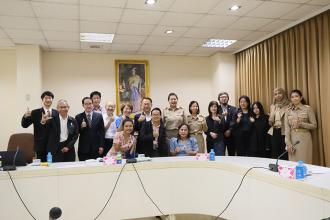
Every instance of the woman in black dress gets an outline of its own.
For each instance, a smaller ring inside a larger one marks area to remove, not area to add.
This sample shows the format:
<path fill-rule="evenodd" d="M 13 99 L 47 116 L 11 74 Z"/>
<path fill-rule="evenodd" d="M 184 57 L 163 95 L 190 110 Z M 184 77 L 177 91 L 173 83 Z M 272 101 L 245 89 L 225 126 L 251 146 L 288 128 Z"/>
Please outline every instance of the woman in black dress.
<path fill-rule="evenodd" d="M 224 136 L 224 122 L 225 124 L 224 118 L 219 113 L 219 104 L 215 101 L 211 101 L 209 104 L 208 109 L 209 115 L 205 118 L 208 130 L 205 133 L 207 137 L 206 139 L 207 147 L 207 152 L 210 152 L 211 149 L 214 149 L 215 153 L 217 156 L 221 156 L 225 155 Z"/>
<path fill-rule="evenodd" d="M 233 131 L 234 141 L 237 152 L 237 156 L 247 156 L 248 149 L 250 149 L 251 140 L 251 136 L 254 122 L 255 121 L 253 117 L 252 111 L 250 107 L 250 98 L 247 96 L 241 96 L 239 99 L 239 107 L 237 112 L 232 121 L 230 126 Z"/>
<path fill-rule="evenodd" d="M 257 101 L 252 104 L 252 112 L 254 120 L 253 129 L 252 127 L 251 142 L 250 147 L 247 152 L 247 156 L 262 157 L 266 157 L 268 151 L 268 155 L 269 153 L 269 136 L 267 133 L 270 127 L 268 122 L 269 116 L 264 113 L 264 109 L 261 103 Z"/>

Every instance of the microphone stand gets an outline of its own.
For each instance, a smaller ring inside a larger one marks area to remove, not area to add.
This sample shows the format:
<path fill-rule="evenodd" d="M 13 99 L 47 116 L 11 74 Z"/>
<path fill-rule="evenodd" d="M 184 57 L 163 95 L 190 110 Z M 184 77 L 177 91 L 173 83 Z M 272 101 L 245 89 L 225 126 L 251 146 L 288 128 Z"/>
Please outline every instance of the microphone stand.
<path fill-rule="evenodd" d="M 277 159 L 275 164 L 271 164 L 270 162 L 269 167 L 269 169 L 274 172 L 278 172 L 278 161 L 281 157 L 287 153 L 289 152 L 286 150 L 277 158 Z"/>
<path fill-rule="evenodd" d="M 269 169 L 274 172 L 278 172 L 278 160 L 285 154 L 289 152 L 286 150 L 277 158 L 277 159 L 275 164 L 270 163 L 269 165 Z M 299 141 L 298 141 L 291 146 L 294 147 L 301 142 Z"/>

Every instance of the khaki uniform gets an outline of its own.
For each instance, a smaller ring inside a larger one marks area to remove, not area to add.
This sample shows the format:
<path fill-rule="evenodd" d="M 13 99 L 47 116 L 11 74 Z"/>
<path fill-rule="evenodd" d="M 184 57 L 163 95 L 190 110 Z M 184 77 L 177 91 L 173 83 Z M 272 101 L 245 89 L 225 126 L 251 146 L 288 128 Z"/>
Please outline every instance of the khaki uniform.
<path fill-rule="evenodd" d="M 296 145 L 296 149 L 293 154 L 289 153 L 289 161 L 296 161 L 301 160 L 307 163 L 312 164 L 312 154 L 313 148 L 312 143 L 311 130 L 317 128 L 317 124 L 314 112 L 310 106 L 300 104 L 299 106 L 293 107 L 288 108 L 285 114 L 285 141 L 286 145 L 290 145 L 295 144 L 298 140 L 300 143 Z M 297 125 L 297 121 L 299 125 Z"/>
<path fill-rule="evenodd" d="M 184 110 L 182 107 L 177 107 L 176 109 L 172 109 L 168 107 L 163 110 L 163 120 L 166 131 L 166 135 L 167 139 L 171 139 L 173 137 L 177 137 L 178 135 L 178 127 L 184 123 L 186 123 L 186 118 Z"/>
<path fill-rule="evenodd" d="M 196 138 L 199 148 L 199 153 L 205 153 L 205 141 L 203 135 L 203 133 L 207 131 L 208 129 L 205 118 L 203 116 L 199 115 L 195 118 L 192 117 L 192 115 L 188 115 L 186 120 L 189 128 L 189 132 L 191 136 Z"/>

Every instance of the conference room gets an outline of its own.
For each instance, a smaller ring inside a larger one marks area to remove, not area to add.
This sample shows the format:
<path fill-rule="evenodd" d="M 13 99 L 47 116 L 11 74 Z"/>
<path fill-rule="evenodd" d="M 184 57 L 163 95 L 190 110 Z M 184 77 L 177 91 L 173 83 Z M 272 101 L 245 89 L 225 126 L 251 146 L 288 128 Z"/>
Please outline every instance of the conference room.
<path fill-rule="evenodd" d="M 330 219 L 330 141 L 329 137 L 330 69 L 330 0 L 59 0 L 0 0 L 0 96 L 4 103 L 0 141 L 0 192 L 2 200 L 0 219 L 192 219 Z"/>

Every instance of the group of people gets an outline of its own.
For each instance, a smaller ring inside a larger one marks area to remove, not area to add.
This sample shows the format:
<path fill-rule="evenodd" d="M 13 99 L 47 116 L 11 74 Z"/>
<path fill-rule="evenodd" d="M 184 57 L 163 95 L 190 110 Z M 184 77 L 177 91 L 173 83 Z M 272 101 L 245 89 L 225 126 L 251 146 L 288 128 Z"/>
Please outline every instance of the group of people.
<path fill-rule="evenodd" d="M 270 108 L 270 115 L 266 114 L 262 104 L 258 101 L 251 103 L 249 96 L 240 96 L 238 108 L 228 104 L 229 96 L 226 92 L 219 93 L 217 101 L 211 101 L 208 106 L 208 115 L 205 117 L 200 114 L 199 102 L 191 101 L 188 108 L 189 114 L 182 107 L 178 106 L 178 97 L 174 92 L 168 95 L 169 106 L 162 110 L 158 107 L 152 108 L 152 98 L 146 97 L 141 98 L 141 112 L 133 114 L 133 106 L 128 103 L 122 105 L 120 109 L 120 115 L 116 116 L 115 111 L 116 105 L 112 102 L 107 102 L 103 108 L 101 104 L 101 93 L 97 91 L 92 92 L 89 97 L 83 97 L 82 102 L 83 112 L 73 117 L 67 115 L 70 107 L 66 100 L 60 99 L 57 103 L 57 110 L 51 108 L 54 95 L 49 90 L 41 94 L 43 106 L 32 111 L 27 110 L 22 119 L 21 125 L 25 128 L 33 124 L 36 157 L 45 162 L 47 153 L 51 152 L 54 162 L 60 162 L 75 161 L 75 143 L 79 136 L 78 151 L 78 157 L 80 161 L 100 157 L 117 155 L 119 152 L 125 158 L 130 158 L 140 154 L 151 157 L 196 155 L 198 153 L 204 153 L 214 149 L 216 155 L 225 155 L 227 150 L 229 156 L 277 157 L 287 150 L 289 155 L 284 155 L 284 159 L 301 160 L 312 164 L 312 147 L 311 130 L 317 127 L 315 115 L 311 107 L 306 105 L 301 92 L 297 90 L 290 91 L 289 100 L 286 91 L 278 87 L 274 92 L 274 100 Z M 206 134 L 206 142 L 203 135 Z"/>

